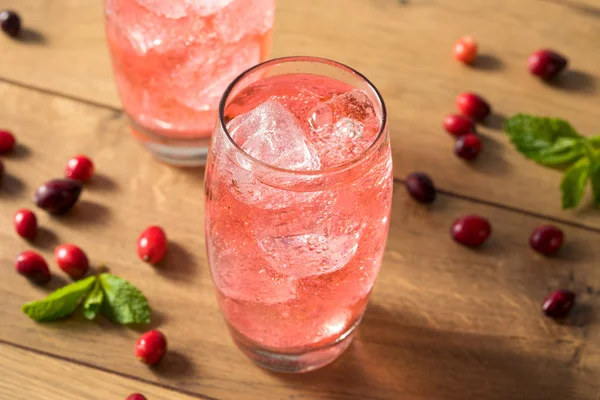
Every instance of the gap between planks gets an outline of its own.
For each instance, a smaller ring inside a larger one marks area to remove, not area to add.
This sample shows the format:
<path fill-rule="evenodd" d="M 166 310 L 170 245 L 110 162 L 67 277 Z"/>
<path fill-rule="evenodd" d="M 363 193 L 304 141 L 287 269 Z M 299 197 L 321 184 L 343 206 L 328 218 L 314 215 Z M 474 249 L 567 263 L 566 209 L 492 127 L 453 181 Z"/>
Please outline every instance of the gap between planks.
<path fill-rule="evenodd" d="M 0 344 L 8 346 L 28 352 L 55 359 L 87 368 L 114 375 L 160 388 L 191 397 L 203 400 L 219 400 L 219 399 L 183 389 L 142 378 L 112 370 L 107 368 L 82 361 L 76 359 L 47 352 L 37 349 L 15 343 L 0 338 Z"/>
<path fill-rule="evenodd" d="M 448 196 L 504 210 L 538 218 L 553 222 L 562 224 L 595 233 L 600 233 L 600 228 L 596 228 L 591 226 L 538 213 L 490 201 L 467 196 L 444 189 L 436 188 L 438 192 Z M 89 100 L 43 88 L 3 77 L 0 77 L 0 82 L 19 87 L 29 90 L 58 97 L 83 104 L 115 112 L 122 113 L 124 109 L 106 104 Z M 394 177 L 394 182 L 404 185 L 405 181 L 400 178 Z"/>

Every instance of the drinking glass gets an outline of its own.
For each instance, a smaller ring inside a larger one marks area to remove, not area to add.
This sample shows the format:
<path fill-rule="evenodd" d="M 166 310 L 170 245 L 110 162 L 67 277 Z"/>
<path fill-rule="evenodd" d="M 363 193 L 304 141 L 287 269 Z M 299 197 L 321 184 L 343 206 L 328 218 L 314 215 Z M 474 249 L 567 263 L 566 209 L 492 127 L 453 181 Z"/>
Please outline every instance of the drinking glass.
<path fill-rule="evenodd" d="M 244 70 L 266 59 L 269 54 L 274 15 L 275 0 L 105 0 L 106 34 L 118 90 L 134 136 L 159 159 L 175 165 L 203 165 L 205 161 L 216 118 L 218 102 L 226 86 Z"/>
<path fill-rule="evenodd" d="M 391 150 L 384 102 L 377 90 L 363 75 L 348 67 L 330 60 L 308 57 L 289 57 L 266 62 L 244 72 L 229 85 L 220 102 L 219 117 L 208 159 L 205 179 L 206 201 L 205 225 L 207 254 L 219 304 L 235 343 L 257 364 L 276 371 L 303 372 L 318 368 L 334 360 L 347 348 L 361 319 L 380 267 L 388 232 L 393 183 Z"/>

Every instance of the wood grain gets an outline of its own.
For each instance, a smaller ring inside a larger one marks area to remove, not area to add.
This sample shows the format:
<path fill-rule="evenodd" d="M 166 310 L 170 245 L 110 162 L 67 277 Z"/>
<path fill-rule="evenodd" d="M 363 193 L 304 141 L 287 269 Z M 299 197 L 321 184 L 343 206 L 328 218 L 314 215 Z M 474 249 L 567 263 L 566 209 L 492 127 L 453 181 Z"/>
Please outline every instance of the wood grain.
<path fill-rule="evenodd" d="M 152 400 L 170 400 L 174 399 L 189 400 L 198 397 L 192 397 L 146 383 L 126 378 L 121 376 L 68 362 L 10 346 L 5 344 L 0 344 L 0 351 L 2 355 L 2 361 L 0 365 L 0 398 L 15 400 L 60 399 L 67 400 L 96 399 L 125 399 L 129 394 L 140 393 Z"/>
<path fill-rule="evenodd" d="M 472 198 L 544 215 L 600 230 L 600 214 L 592 208 L 588 196 L 579 210 L 561 211 L 559 193 L 560 173 L 536 165 L 524 159 L 508 143 L 501 129 L 504 118 L 522 112 L 566 118 L 586 136 L 600 132 L 597 116 L 600 97 L 600 54 L 597 50 L 597 39 L 600 35 L 600 3 L 592 0 L 423 0 L 403 2 L 396 0 L 318 0 L 311 1 L 277 0 L 277 9 L 273 56 L 305 54 L 332 58 L 351 65 L 367 75 L 379 88 L 388 104 L 393 141 L 396 177 L 402 178 L 414 170 L 425 170 L 445 190 Z M 18 8 L 30 30 L 24 43 L 0 37 L 3 60 L 0 66 L 0 77 L 113 107 L 121 107 L 114 86 L 104 38 L 102 2 L 26 0 L 0 0 L 0 8 Z M 455 96 L 466 90 L 478 91 L 492 103 L 495 113 L 481 132 L 484 137 L 484 153 L 475 163 L 462 163 L 452 154 L 453 142 L 440 127 L 444 116 L 455 111 Z M 568 54 L 571 69 L 555 84 L 547 85 L 529 75 L 525 67 L 527 55 L 540 47 L 551 47 Z M 455 62 L 450 55 L 453 42 L 466 33 L 475 36 L 480 44 L 481 56 L 477 65 L 471 69 Z"/>
<path fill-rule="evenodd" d="M 527 244 L 529 232 L 544 220 L 442 194 L 432 207 L 419 206 L 408 198 L 401 184 L 396 185 L 390 236 L 382 270 L 356 342 L 340 360 L 320 371 L 300 376 L 272 374 L 252 365 L 234 346 L 224 326 L 215 299 L 204 250 L 202 170 L 179 170 L 157 163 L 130 138 L 121 114 L 0 82 L 0 96 L 7 101 L 0 111 L 0 120 L 19 130 L 21 145 L 16 154 L 5 159 L 7 174 L 0 190 L 0 265 L 0 299 L 0 340 L 177 389 L 218 399 L 429 399 L 452 400 L 483 398 L 490 400 L 545 399 L 597 400 L 600 365 L 600 341 L 597 313 L 600 306 L 600 271 L 596 266 L 600 253 L 597 233 L 563 225 L 568 243 L 559 257 L 548 259 L 532 253 Z M 43 297 L 48 291 L 66 283 L 65 277 L 52 262 L 54 277 L 48 288 L 33 287 L 11 268 L 16 253 L 32 247 L 51 260 L 53 248 L 64 241 L 84 247 L 95 266 L 105 262 L 113 272 L 129 280 L 142 289 L 156 312 L 152 326 L 166 332 L 171 350 L 158 368 L 148 369 L 133 357 L 135 340 L 146 327 L 123 328 L 101 319 L 89 323 L 79 316 L 52 324 L 36 324 L 18 310 L 22 303 Z M 98 174 L 86 187 L 80 202 L 70 214 L 60 218 L 38 213 L 42 234 L 32 243 L 26 243 L 11 232 L 12 214 L 18 207 L 31 206 L 30 196 L 40 182 L 61 175 L 67 158 L 78 152 L 88 153 L 96 162 Z M 473 212 L 490 218 L 494 231 L 490 241 L 479 251 L 463 248 L 449 240 L 448 227 L 457 216 Z M 136 259 L 135 242 L 140 231 L 149 224 L 163 224 L 171 241 L 167 260 L 155 269 Z M 550 289 L 568 286 L 581 293 L 580 304 L 570 321 L 560 325 L 540 316 L 540 302 Z M 114 398 L 113 394 L 97 386 L 98 398 Z"/>

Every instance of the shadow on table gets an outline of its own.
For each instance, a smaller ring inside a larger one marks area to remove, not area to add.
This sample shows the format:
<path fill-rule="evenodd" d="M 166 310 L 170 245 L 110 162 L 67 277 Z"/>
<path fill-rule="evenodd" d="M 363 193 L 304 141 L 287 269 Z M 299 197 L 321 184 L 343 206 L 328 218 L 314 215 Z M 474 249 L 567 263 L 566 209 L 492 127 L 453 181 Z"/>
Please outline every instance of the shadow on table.
<path fill-rule="evenodd" d="M 547 400 L 572 398 L 572 369 L 567 363 L 561 364 L 540 352 L 527 352 L 527 347 L 517 345 L 508 338 L 436 330 L 425 327 L 410 326 L 410 320 L 397 313 L 376 305 L 371 305 L 359 330 L 357 340 L 340 359 L 324 369 L 301 375 L 275 375 L 286 384 L 305 391 L 318 392 L 319 398 L 342 399 L 426 399 L 449 400 L 475 399 L 498 400 L 516 399 Z"/>
<path fill-rule="evenodd" d="M 28 44 L 43 45 L 47 43 L 46 37 L 40 32 L 34 29 L 28 27 L 24 27 L 21 31 L 17 39 L 20 42 Z"/>
<path fill-rule="evenodd" d="M 567 70 L 550 83 L 550 85 L 556 88 L 568 91 L 588 93 L 593 93 L 596 88 L 596 84 L 594 76 L 586 72 L 573 69 L 567 69 Z"/>
<path fill-rule="evenodd" d="M 189 281 L 195 277 L 200 267 L 199 264 L 199 260 L 195 259 L 191 253 L 178 243 L 173 241 L 169 241 L 168 246 L 168 250 L 164 258 L 154 269 L 156 273 L 168 279 L 183 281 Z"/>

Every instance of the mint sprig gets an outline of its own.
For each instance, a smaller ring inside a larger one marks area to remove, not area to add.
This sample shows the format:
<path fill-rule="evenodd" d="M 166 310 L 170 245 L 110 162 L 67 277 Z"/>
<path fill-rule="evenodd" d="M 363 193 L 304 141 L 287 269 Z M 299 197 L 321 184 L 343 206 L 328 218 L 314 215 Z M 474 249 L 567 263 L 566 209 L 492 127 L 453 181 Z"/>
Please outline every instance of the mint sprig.
<path fill-rule="evenodd" d="M 556 118 L 539 117 L 523 114 L 517 114 L 505 122 L 505 130 L 516 149 L 526 157 L 542 165 L 565 170 L 560 186 L 562 197 L 562 209 L 574 208 L 578 206 L 585 192 L 587 182 L 591 180 L 595 203 L 600 205 L 600 155 L 597 149 L 600 145 L 600 136 L 590 137 L 585 137 L 580 134 L 566 121 Z"/>
<path fill-rule="evenodd" d="M 22 306 L 23 312 L 35 321 L 42 322 L 54 321 L 69 316 L 77 309 L 79 305 L 83 303 L 83 315 L 92 321 L 100 312 L 115 322 L 123 324 L 140 323 L 149 323 L 151 319 L 151 310 L 145 297 L 135 286 L 123 279 L 108 273 L 103 273 L 98 276 L 92 276 L 65 286 L 55 291 L 42 300 L 28 303 Z"/>

